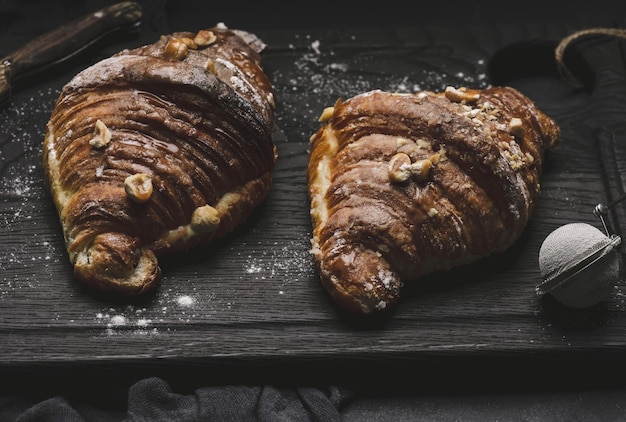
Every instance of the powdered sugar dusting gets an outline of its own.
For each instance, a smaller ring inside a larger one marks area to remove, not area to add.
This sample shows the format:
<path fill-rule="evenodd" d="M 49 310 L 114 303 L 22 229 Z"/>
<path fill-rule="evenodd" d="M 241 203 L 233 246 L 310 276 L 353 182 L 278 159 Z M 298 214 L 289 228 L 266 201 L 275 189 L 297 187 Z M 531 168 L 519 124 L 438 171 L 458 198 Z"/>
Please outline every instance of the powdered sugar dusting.
<path fill-rule="evenodd" d="M 41 149 L 46 122 L 58 93 L 55 89 L 50 88 L 36 92 L 32 97 L 17 101 L 11 100 L 0 109 L 0 188 L 0 232 L 5 236 L 0 253 L 0 299 L 11 297 L 10 292 L 38 287 L 40 281 L 35 274 L 43 272 L 48 274 L 50 265 L 57 264 L 60 256 L 57 243 L 51 241 L 42 228 L 42 212 L 47 208 L 41 204 L 49 204 L 46 197 L 41 160 Z"/>
<path fill-rule="evenodd" d="M 359 35 L 346 36 L 345 40 L 331 44 L 307 34 L 289 46 L 292 50 L 294 65 L 273 70 L 272 76 L 281 105 L 286 108 L 287 113 L 278 116 L 280 125 L 285 126 L 293 125 L 303 127 L 302 139 L 308 139 L 312 131 L 302 122 L 316 122 L 324 107 L 333 105 L 338 98 L 346 99 L 361 93 L 376 89 L 392 92 L 411 93 L 424 90 L 441 91 L 447 86 L 466 86 L 474 88 L 487 88 L 489 83 L 486 74 L 486 63 L 483 57 L 468 58 L 464 61 L 458 61 L 458 68 L 450 68 L 450 62 L 441 63 L 440 56 L 441 52 L 437 50 L 425 51 L 403 46 L 380 49 L 364 47 L 367 43 L 359 40 Z M 450 46 L 443 46 L 440 48 L 453 48 Z"/>
<path fill-rule="evenodd" d="M 138 335 L 157 334 L 158 330 L 152 326 L 152 320 L 144 317 L 146 310 L 145 308 L 136 308 L 130 305 L 122 310 L 112 308 L 96 313 L 95 318 L 95 322 L 104 327 L 106 335 L 115 335 L 124 332 L 131 332 Z"/>
<path fill-rule="evenodd" d="M 282 294 L 288 293 L 288 288 L 294 281 L 311 278 L 315 276 L 310 253 L 310 238 L 308 233 L 304 233 L 297 239 L 278 241 L 274 241 L 269 247 L 260 245 L 255 249 L 256 255 L 246 255 L 242 261 L 243 267 L 241 273 L 241 278 L 249 279 L 253 282 L 271 280 L 275 282 L 271 284 L 277 293 Z"/>
<path fill-rule="evenodd" d="M 108 336 L 131 335 L 157 335 L 161 332 L 175 330 L 174 326 L 178 324 L 186 324 L 191 322 L 199 316 L 198 312 L 210 313 L 211 296 L 201 300 L 195 288 L 191 287 L 189 291 L 184 291 L 185 287 L 190 285 L 192 281 L 177 280 L 176 285 L 170 288 L 165 288 L 158 291 L 153 302 L 142 306 L 130 304 L 118 307 L 114 306 L 103 309 L 95 313 L 93 320 L 95 324 L 105 329 L 101 334 Z"/>
<path fill-rule="evenodd" d="M 187 307 L 191 306 L 195 303 L 195 299 L 192 297 L 188 295 L 184 295 L 182 296 L 178 296 L 176 299 L 177 304 L 182 307 Z"/>

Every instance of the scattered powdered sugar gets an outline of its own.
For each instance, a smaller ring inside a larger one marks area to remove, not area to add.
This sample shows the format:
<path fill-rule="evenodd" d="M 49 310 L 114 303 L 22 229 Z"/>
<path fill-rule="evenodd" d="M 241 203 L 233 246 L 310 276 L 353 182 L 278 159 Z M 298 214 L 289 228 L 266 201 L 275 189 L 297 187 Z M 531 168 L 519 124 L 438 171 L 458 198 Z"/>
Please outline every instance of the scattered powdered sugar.
<path fill-rule="evenodd" d="M 40 92 L 26 101 L 10 102 L 0 109 L 0 167 L 0 198 L 2 198 L 2 228 L 9 228 L 16 222 L 20 222 L 24 219 L 30 219 L 36 212 L 38 203 L 44 195 L 43 174 L 41 162 L 41 152 L 45 130 L 45 126 L 55 98 L 58 94 L 55 90 L 50 89 Z"/>
<path fill-rule="evenodd" d="M 311 43 L 311 47 L 315 53 L 315 54 L 319 55 L 321 54 L 320 47 L 320 41 L 318 40 L 316 40 Z"/>
<path fill-rule="evenodd" d="M 128 305 L 117 307 L 111 307 L 97 312 L 94 317 L 94 322 L 105 329 L 103 334 L 108 336 L 119 335 L 157 335 L 162 331 L 172 331 L 171 322 L 187 323 L 196 317 L 198 298 L 191 293 L 175 292 L 171 289 L 164 289 L 156 294 L 155 301 L 145 306 Z"/>
<path fill-rule="evenodd" d="M 338 98 L 346 99 L 355 95 L 376 89 L 392 92 L 405 93 L 412 93 L 424 90 L 441 91 L 448 86 L 465 86 L 473 88 L 486 88 L 490 84 L 486 75 L 486 60 L 481 56 L 453 63 L 456 68 L 451 68 L 451 61 L 440 62 L 441 51 L 423 51 L 401 47 L 384 49 L 358 46 L 350 47 L 350 41 L 359 40 L 356 35 L 351 36 L 349 41 L 332 45 L 325 45 L 324 41 L 307 35 L 304 40 L 309 44 L 303 44 L 301 39 L 298 47 L 290 44 L 294 58 L 293 65 L 273 70 L 271 77 L 274 82 L 277 96 L 286 113 L 278 115 L 278 125 L 302 127 L 301 139 L 309 139 L 311 128 L 302 122 L 316 122 L 324 108 L 333 105 Z"/>
<path fill-rule="evenodd" d="M 0 301 L 4 298 L 10 299 L 12 293 L 22 289 L 26 289 L 39 288 L 41 281 L 40 274 L 46 274 L 50 273 L 52 267 L 58 266 L 64 254 L 64 250 L 62 250 L 52 243 L 47 240 L 42 239 L 40 234 L 34 232 L 28 242 L 21 243 L 15 242 L 4 244 L 0 252 Z"/>
<path fill-rule="evenodd" d="M 115 308 L 111 308 L 105 311 L 99 312 L 95 315 L 95 321 L 104 326 L 106 335 L 117 335 L 130 332 L 134 335 L 146 335 L 150 334 L 154 335 L 158 334 L 158 330 L 152 326 L 152 320 L 142 316 L 147 309 L 143 308 L 136 309 L 130 305 L 121 311 Z"/>
<path fill-rule="evenodd" d="M 186 307 L 191 306 L 195 303 L 195 299 L 193 297 L 186 295 L 181 295 L 183 296 L 178 296 L 176 299 L 177 304 L 182 307 Z"/>
<path fill-rule="evenodd" d="M 284 295 L 286 287 L 295 281 L 309 278 L 315 276 L 310 251 L 310 234 L 306 231 L 300 234 L 300 238 L 289 240 L 272 242 L 269 246 L 259 243 L 259 247 L 255 249 L 255 255 L 246 255 L 242 261 L 244 267 L 240 277 L 254 281 L 275 280 L 277 292 Z"/>
<path fill-rule="evenodd" d="M 42 204 L 49 204 L 49 200 L 46 196 L 41 161 L 41 150 L 46 123 L 58 93 L 55 89 L 49 88 L 38 92 L 29 98 L 10 101 L 0 108 L 0 189 L 0 231 L 3 237 L 3 246 L 0 250 L 0 299 L 10 297 L 9 293 L 17 289 L 37 287 L 40 281 L 37 274 L 48 273 L 48 266 L 58 263 L 60 252 L 56 244 L 51 242 L 42 228 L 44 221 Z"/>
<path fill-rule="evenodd" d="M 126 325 L 127 320 L 125 319 L 127 318 L 121 315 L 116 315 L 112 317 L 111 317 L 108 325 L 109 327 L 114 326 L 119 326 Z"/>
<path fill-rule="evenodd" d="M 4 229 L 10 230 L 31 220 L 38 213 L 39 207 L 39 202 L 44 195 L 41 172 L 38 165 L 26 163 L 18 163 L 4 169 L 3 176 L 0 180 L 0 196 L 2 199 L 2 214 L 0 223 Z"/>
<path fill-rule="evenodd" d="M 326 47 L 317 39 L 295 59 L 293 69 L 283 69 L 275 71 L 274 78 L 278 81 L 277 88 L 301 92 L 309 92 L 338 96 L 343 98 L 374 89 L 408 93 L 423 90 L 443 90 L 448 85 L 484 88 L 488 86 L 485 58 L 477 57 L 473 62 L 468 60 L 459 66 L 471 69 L 452 71 L 444 63 L 438 67 L 430 62 L 426 54 L 419 60 L 415 60 L 416 51 L 408 51 L 404 55 L 402 51 L 390 49 L 387 57 L 384 52 L 334 47 Z"/>

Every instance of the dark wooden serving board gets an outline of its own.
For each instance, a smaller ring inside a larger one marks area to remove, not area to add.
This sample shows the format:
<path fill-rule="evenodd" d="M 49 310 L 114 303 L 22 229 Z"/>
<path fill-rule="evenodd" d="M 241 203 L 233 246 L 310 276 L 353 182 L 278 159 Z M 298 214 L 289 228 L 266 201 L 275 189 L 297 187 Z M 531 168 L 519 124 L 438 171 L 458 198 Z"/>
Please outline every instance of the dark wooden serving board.
<path fill-rule="evenodd" d="M 268 46 L 264 54 L 265 67 L 276 88 L 279 159 L 271 194 L 251 220 L 225 239 L 189 253 L 161 259 L 164 280 L 156 292 L 136 301 L 119 302 L 98 298 L 74 283 L 55 209 L 44 187 L 41 164 L 41 145 L 47 119 L 62 85 L 85 66 L 122 48 L 152 42 L 159 35 L 146 30 L 138 36 L 98 50 L 15 92 L 12 100 L 0 112 L 0 370 L 17 375 L 34 369 L 83 374 L 98 370 L 98 377 L 119 377 L 135 369 L 147 374 L 165 371 L 187 377 L 206 369 L 228 381 L 251 381 L 260 371 L 271 380 L 338 381 L 343 369 L 366 375 L 358 379 L 391 380 L 407 368 L 429 385 L 444 381 L 436 375 L 441 368 L 466 370 L 476 364 L 502 365 L 512 375 L 520 361 L 557 362 L 620 358 L 626 345 L 626 325 L 623 277 L 616 281 L 616 291 L 603 303 L 589 310 L 573 311 L 535 296 L 535 286 L 539 283 L 538 252 L 544 237 L 562 224 L 581 220 L 600 227 L 592 211 L 596 204 L 617 197 L 624 188 L 623 167 L 626 163 L 626 106 L 622 46 L 618 41 L 602 39 L 580 55 L 593 63 L 597 78 L 589 90 L 577 92 L 554 74 L 550 63 L 540 60 L 544 51 L 571 28 L 549 27 L 534 29 L 495 26 L 486 28 L 403 27 L 259 31 Z M 306 181 L 309 136 L 317 129 L 320 112 L 338 98 L 373 89 L 409 92 L 419 89 L 439 90 L 451 85 L 484 88 L 496 80 L 518 87 L 561 124 L 563 141 L 548 157 L 542 182 L 543 193 L 536 215 L 519 241 L 506 253 L 448 273 L 433 275 L 406 289 L 399 307 L 382 319 L 359 319 L 338 311 L 320 285 L 310 258 L 310 225 Z M 529 53 L 528 72 L 506 60 L 496 62 L 506 47 L 519 59 Z M 619 232 L 625 220 L 621 206 L 611 215 Z M 531 39 L 544 40 L 537 44 L 517 44 Z"/>

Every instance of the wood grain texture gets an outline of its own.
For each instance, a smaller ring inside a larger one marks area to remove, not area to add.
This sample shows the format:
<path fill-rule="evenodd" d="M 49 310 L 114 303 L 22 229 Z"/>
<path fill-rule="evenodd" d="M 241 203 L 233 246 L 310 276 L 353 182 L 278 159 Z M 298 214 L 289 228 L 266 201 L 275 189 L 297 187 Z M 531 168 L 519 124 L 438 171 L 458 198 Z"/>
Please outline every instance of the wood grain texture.
<path fill-rule="evenodd" d="M 561 360 L 591 352 L 594 357 L 613 357 L 626 347 L 626 302 L 621 281 L 605 304 L 583 312 L 573 312 L 535 296 L 534 289 L 540 278 L 537 259 L 542 240 L 558 226 L 575 220 L 598 224 L 591 212 L 597 203 L 618 195 L 625 188 L 626 145 L 622 85 L 605 70 L 592 91 L 574 93 L 564 83 L 549 76 L 516 79 L 510 83 L 535 100 L 540 108 L 559 122 L 563 132 L 562 143 L 547 157 L 539 209 L 521 239 L 505 254 L 459 269 L 426 277 L 419 284 L 408 286 L 396 311 L 381 319 L 355 319 L 337 310 L 320 285 L 310 257 L 310 225 L 305 173 L 310 136 L 317 130 L 319 113 L 337 99 L 375 88 L 407 92 L 417 89 L 443 89 L 446 85 L 486 86 L 491 82 L 486 65 L 497 50 L 523 38 L 563 36 L 569 28 L 557 27 L 419 28 L 267 31 L 257 33 L 269 46 L 264 55 L 265 68 L 276 89 L 278 128 L 276 139 L 279 155 L 273 186 L 267 201 L 249 222 L 221 241 L 162 261 L 163 281 L 155 293 L 135 301 L 120 301 L 94 296 L 75 283 L 62 243 L 61 232 L 49 195 L 44 189 L 39 159 L 44 126 L 60 86 L 87 63 L 78 63 L 53 79 L 41 80 L 16 95 L 8 106 L 0 110 L 0 237 L 0 368 L 6 371 L 69 368 L 158 368 L 192 373 L 201 368 L 221 368 L 234 380 L 253 376 L 250 368 L 292 368 L 317 380 L 321 370 L 332 379 L 331 369 L 351 369 L 390 381 L 390 373 L 410 364 L 432 375 L 434 361 L 453 369 L 465 365 L 466 359 L 494 363 L 509 359 Z M 600 62 L 606 55 L 594 49 L 588 59 Z M 152 41 L 153 34 L 144 33 L 133 45 Z M 608 43 L 608 54 L 621 45 Z M 621 208 L 614 215 L 625 222 Z"/>

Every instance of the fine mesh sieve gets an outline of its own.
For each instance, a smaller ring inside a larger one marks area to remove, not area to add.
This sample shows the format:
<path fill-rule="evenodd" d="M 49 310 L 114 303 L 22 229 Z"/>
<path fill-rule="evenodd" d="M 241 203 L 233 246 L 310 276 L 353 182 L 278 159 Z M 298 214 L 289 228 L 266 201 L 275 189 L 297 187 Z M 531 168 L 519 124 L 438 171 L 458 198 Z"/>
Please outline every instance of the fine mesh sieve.
<path fill-rule="evenodd" d="M 619 260 L 615 250 L 621 244 L 621 238 L 615 235 L 607 236 L 598 229 L 586 223 L 570 223 L 558 228 L 546 237 L 540 249 L 539 256 L 539 265 L 543 280 L 536 288 L 537 295 L 542 295 L 548 293 L 565 305 L 578 308 L 583 308 L 595 305 L 607 297 L 611 292 L 618 277 L 619 271 Z"/>

